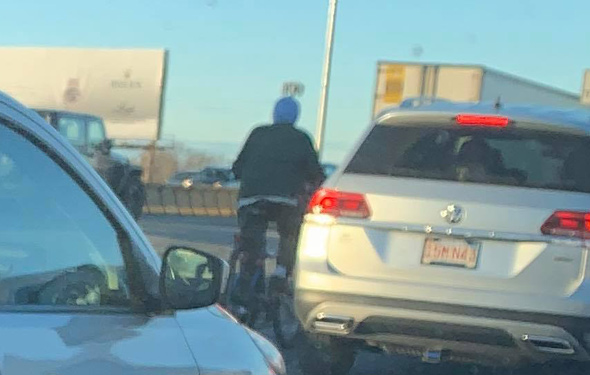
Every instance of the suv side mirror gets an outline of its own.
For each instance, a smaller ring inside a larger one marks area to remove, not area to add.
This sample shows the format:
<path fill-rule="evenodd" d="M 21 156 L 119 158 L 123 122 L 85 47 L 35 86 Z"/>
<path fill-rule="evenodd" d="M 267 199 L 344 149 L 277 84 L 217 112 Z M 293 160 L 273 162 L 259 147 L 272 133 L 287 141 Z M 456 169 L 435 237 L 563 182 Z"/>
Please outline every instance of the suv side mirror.
<path fill-rule="evenodd" d="M 113 141 L 110 139 L 105 139 L 105 140 L 99 144 L 100 149 L 105 155 L 110 153 L 110 152 L 113 147 Z"/>
<path fill-rule="evenodd" d="M 112 140 L 108 139 L 104 139 L 101 143 L 92 144 L 91 147 L 90 147 L 92 151 L 97 151 L 105 155 L 109 154 L 113 146 L 113 144 Z"/>
<path fill-rule="evenodd" d="M 217 302 L 227 283 L 227 277 L 229 273 L 229 266 L 222 259 L 198 250 L 187 247 L 171 247 L 166 252 L 163 258 L 162 269 L 160 275 L 160 292 L 166 307 L 178 310 L 187 309 L 194 309 L 209 306 Z"/>

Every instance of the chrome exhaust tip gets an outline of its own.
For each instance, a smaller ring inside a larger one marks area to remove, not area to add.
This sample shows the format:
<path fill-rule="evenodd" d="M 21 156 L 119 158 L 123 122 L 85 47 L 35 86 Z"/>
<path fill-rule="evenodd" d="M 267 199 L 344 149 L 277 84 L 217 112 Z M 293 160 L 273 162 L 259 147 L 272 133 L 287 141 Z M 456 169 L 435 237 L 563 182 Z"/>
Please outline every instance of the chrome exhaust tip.
<path fill-rule="evenodd" d="M 523 335 L 521 338 L 522 341 L 531 345 L 537 350 L 541 352 L 553 354 L 572 355 L 575 353 L 574 346 L 568 341 L 564 339 L 552 337 L 545 336 L 527 335 Z"/>
<path fill-rule="evenodd" d="M 335 315 L 331 315 L 323 313 L 319 313 L 316 317 L 312 324 L 312 327 L 315 331 L 320 332 L 335 334 L 339 334 L 344 335 L 349 333 L 353 325 L 354 321 L 352 317 L 341 316 Z"/>

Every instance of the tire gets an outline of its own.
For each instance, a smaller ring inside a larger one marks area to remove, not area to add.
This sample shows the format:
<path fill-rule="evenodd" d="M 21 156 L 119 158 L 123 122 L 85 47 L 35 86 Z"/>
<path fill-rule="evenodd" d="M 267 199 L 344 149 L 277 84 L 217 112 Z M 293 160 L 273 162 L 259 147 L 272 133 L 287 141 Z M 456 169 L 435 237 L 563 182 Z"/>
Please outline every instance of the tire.
<path fill-rule="evenodd" d="M 234 249 L 230 255 L 229 264 L 230 267 L 226 290 L 220 301 L 222 305 L 226 307 L 241 323 L 251 328 L 254 328 L 261 310 L 261 305 L 257 296 L 248 300 L 246 304 L 236 304 L 234 296 L 240 275 L 239 266 L 241 255 L 238 249 L 237 239 L 234 239 Z M 264 278 L 260 278 L 258 282 L 260 284 L 264 282 Z M 239 311 L 239 308 L 245 308 L 245 311 Z"/>
<path fill-rule="evenodd" d="M 130 180 L 128 185 L 125 189 L 124 199 L 124 203 L 128 210 L 136 220 L 140 218 L 143 212 L 143 208 L 145 201 L 145 188 L 143 184 L 139 179 L 134 178 Z"/>
<path fill-rule="evenodd" d="M 276 339 L 280 346 L 284 349 L 289 349 L 293 347 L 301 330 L 301 327 L 298 319 L 295 313 L 292 293 L 276 292 L 271 291 L 271 302 L 269 308 L 270 320 L 271 320 Z"/>
<path fill-rule="evenodd" d="M 250 297 L 248 300 L 247 308 L 248 312 L 248 319 L 244 322 L 249 328 L 255 329 L 261 314 L 268 310 L 268 306 L 265 291 L 266 290 L 265 283 L 265 270 L 263 266 L 253 277 L 255 279 L 253 290 L 250 290 Z"/>
<path fill-rule="evenodd" d="M 356 351 L 355 346 L 348 342 L 339 339 L 326 336 L 308 333 L 300 330 L 295 342 L 298 350 L 298 359 L 300 367 L 304 375 L 347 375 L 355 363 Z"/>
<path fill-rule="evenodd" d="M 237 277 L 237 265 L 239 257 L 239 253 L 234 246 L 234 249 L 231 254 L 229 260 L 229 273 L 227 282 L 227 286 L 225 292 L 222 296 L 221 300 L 221 304 L 226 307 L 230 307 L 231 301 L 231 297 L 234 289 L 234 285 Z"/>

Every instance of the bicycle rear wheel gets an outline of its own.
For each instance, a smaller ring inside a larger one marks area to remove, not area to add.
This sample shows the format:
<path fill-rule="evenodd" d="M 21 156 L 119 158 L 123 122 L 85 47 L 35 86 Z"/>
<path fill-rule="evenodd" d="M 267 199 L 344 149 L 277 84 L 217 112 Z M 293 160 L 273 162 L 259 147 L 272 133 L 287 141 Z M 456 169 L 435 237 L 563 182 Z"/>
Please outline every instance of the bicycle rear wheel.
<path fill-rule="evenodd" d="M 238 240 L 234 239 L 234 248 L 232 252 L 228 261 L 229 265 L 229 273 L 227 282 L 227 286 L 224 294 L 221 299 L 221 304 L 226 307 L 231 308 L 231 299 L 234 292 L 239 274 L 238 271 L 238 263 L 240 257 L 240 253 L 237 246 L 237 241 Z"/>
<path fill-rule="evenodd" d="M 301 327 L 297 317 L 295 313 L 294 304 L 292 293 L 279 291 L 275 292 L 271 291 L 271 301 L 269 311 L 274 333 L 277 341 L 282 348 L 287 349 L 293 347 L 300 331 Z"/>

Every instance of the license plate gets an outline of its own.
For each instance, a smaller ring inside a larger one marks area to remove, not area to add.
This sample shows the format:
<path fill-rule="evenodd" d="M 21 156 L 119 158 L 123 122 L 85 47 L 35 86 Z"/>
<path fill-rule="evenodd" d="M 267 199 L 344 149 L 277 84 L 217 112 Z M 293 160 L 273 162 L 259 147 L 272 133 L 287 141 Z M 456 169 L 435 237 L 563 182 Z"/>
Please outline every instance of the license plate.
<path fill-rule="evenodd" d="M 481 248 L 481 242 L 469 240 L 461 239 L 431 238 L 427 238 L 424 245 L 422 257 L 422 264 L 451 266 L 472 269 L 476 268 L 478 260 L 479 252 Z"/>

